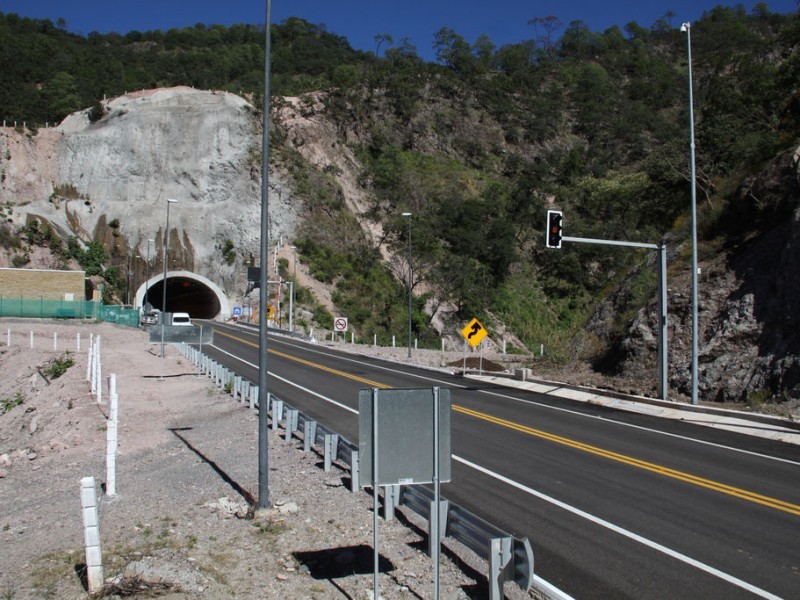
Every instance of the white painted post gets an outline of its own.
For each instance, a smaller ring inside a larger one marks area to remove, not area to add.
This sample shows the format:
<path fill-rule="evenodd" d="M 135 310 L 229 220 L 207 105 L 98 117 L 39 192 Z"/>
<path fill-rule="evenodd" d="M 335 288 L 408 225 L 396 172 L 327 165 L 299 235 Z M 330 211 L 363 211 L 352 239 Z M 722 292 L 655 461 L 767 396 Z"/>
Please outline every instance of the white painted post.
<path fill-rule="evenodd" d="M 81 339 L 80 332 L 78 332 L 77 335 L 77 340 L 76 347 L 77 347 L 76 351 L 79 352 L 80 352 L 81 348 Z"/>
<path fill-rule="evenodd" d="M 97 400 L 98 404 L 102 404 L 102 365 L 100 357 L 101 357 L 101 336 L 98 335 L 96 339 L 96 346 L 97 346 L 95 355 L 96 365 L 95 372 L 96 382 Z"/>
<path fill-rule="evenodd" d="M 418 340 L 416 337 L 414 340 L 414 349 L 417 350 L 418 348 Z"/>
<path fill-rule="evenodd" d="M 11 332 L 10 327 L 7 332 L 7 346 L 10 346 L 11 344 Z"/>
<path fill-rule="evenodd" d="M 441 351 L 444 352 L 445 350 L 445 339 L 443 338 L 441 338 Z"/>
<path fill-rule="evenodd" d="M 87 362 L 86 377 L 86 381 L 93 382 L 92 376 L 93 360 L 93 354 L 94 352 L 93 343 L 90 341 L 88 352 Z M 91 393 L 94 393 L 93 384 L 94 383 L 90 383 Z"/>
<path fill-rule="evenodd" d="M 354 344 L 354 331 L 351 331 L 351 344 Z"/>
<path fill-rule="evenodd" d="M 393 349 L 395 347 L 396 337 L 394 334 L 392 337 L 392 345 Z"/>
<path fill-rule="evenodd" d="M 116 420 L 107 419 L 107 444 L 106 467 L 106 495 L 112 497 L 116 495 L 116 452 L 118 439 L 117 424 Z"/>
<path fill-rule="evenodd" d="M 118 445 L 118 399 L 116 381 L 116 374 L 111 374 L 108 379 L 109 393 L 109 417 L 107 421 L 107 444 L 106 467 L 106 494 L 112 497 L 116 495 L 116 452 Z"/>
<path fill-rule="evenodd" d="M 112 373 L 109 377 L 109 419 L 117 422 L 118 398 L 116 380 L 116 374 Z"/>
<path fill-rule="evenodd" d="M 102 557 L 100 545 L 98 505 L 97 506 L 95 477 L 89 477 L 81 478 L 81 505 L 84 530 L 85 548 L 87 570 L 88 592 L 94 593 L 100 590 L 103 584 Z"/>
<path fill-rule="evenodd" d="M 507 340 L 503 339 L 502 354 L 506 355 L 506 341 Z"/>
<path fill-rule="evenodd" d="M 56 350 L 57 350 L 57 332 L 54 332 L 53 337 L 53 349 Z"/>
<path fill-rule="evenodd" d="M 543 356 L 544 352 L 544 345 L 542 344 L 540 344 L 540 356 Z"/>
<path fill-rule="evenodd" d="M 374 334 L 373 339 L 373 346 L 376 347 L 377 347 L 377 334 Z"/>
<path fill-rule="evenodd" d="M 30 333 L 30 348 L 33 349 L 34 345 L 34 335 L 32 330 Z"/>

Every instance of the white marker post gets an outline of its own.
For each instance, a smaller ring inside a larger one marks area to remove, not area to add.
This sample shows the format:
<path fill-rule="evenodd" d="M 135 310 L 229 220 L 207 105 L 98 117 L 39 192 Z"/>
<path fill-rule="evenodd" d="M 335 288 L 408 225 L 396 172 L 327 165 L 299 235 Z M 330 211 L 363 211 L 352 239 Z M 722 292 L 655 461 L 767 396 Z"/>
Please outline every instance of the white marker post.
<path fill-rule="evenodd" d="M 81 503 L 84 531 L 88 589 L 91 594 L 101 590 L 103 583 L 102 558 L 100 544 L 98 507 L 97 503 L 95 478 L 90 476 L 81 479 Z"/>

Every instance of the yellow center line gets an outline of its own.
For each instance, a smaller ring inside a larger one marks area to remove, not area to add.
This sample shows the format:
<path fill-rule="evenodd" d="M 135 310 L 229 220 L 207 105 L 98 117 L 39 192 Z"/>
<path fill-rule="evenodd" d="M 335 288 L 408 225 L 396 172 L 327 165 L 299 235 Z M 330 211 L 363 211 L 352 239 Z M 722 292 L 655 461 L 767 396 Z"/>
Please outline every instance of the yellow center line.
<path fill-rule="evenodd" d="M 795 515 L 800 515 L 800 505 L 795 504 L 717 482 L 659 465 L 563 437 L 459 406 L 453 405 L 453 410 L 498 425 L 612 460 L 675 479 L 772 508 Z"/>
<path fill-rule="evenodd" d="M 390 386 L 339 370 L 324 366 L 324 365 L 303 359 L 272 349 L 268 349 L 268 353 L 272 354 L 315 368 L 343 377 L 363 383 L 371 387 L 376 387 L 382 389 L 386 389 Z M 240 342 L 251 346 L 257 348 L 258 344 L 224 332 L 216 329 L 216 333 L 236 340 Z"/>
<path fill-rule="evenodd" d="M 459 405 L 453 404 L 451 409 L 457 412 L 520 432 L 631 466 L 711 490 L 795 515 L 800 516 L 800 505 L 791 503 L 697 476 L 574 440 L 529 427 L 484 413 L 472 410 Z M 293 361 L 382 389 L 389 389 L 390 386 L 316 363 L 270 349 L 269 352 Z M 216 333 L 236 340 L 258 348 L 258 344 L 224 332 L 217 329 Z"/>

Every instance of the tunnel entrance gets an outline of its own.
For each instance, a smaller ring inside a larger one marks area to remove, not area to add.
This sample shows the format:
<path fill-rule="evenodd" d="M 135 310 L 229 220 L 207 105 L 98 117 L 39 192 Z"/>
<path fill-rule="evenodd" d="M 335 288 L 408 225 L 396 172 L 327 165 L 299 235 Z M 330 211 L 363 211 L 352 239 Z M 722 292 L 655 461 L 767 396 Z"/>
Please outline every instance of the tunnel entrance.
<path fill-rule="evenodd" d="M 225 318 L 230 316 L 230 308 L 227 298 L 220 288 L 209 280 L 196 274 L 185 271 L 167 273 L 166 284 L 166 307 L 163 307 L 164 284 L 163 275 L 152 278 L 137 289 L 134 308 L 140 308 L 149 302 L 153 308 L 167 312 L 187 312 L 192 318 L 203 319 Z"/>

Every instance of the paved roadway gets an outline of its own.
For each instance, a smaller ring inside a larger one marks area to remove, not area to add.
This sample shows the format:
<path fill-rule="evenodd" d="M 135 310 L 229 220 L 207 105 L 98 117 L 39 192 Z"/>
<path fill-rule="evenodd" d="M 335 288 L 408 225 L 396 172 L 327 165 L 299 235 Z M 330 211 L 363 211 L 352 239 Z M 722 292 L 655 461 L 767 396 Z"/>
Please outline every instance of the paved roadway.
<path fill-rule="evenodd" d="M 269 391 L 358 443 L 358 390 L 373 387 L 412 388 L 439 386 L 452 389 L 452 483 L 442 484 L 443 495 L 519 537 L 528 536 L 534 549 L 536 574 L 577 598 L 744 598 L 749 597 L 800 598 L 800 450 L 798 446 L 702 427 L 684 421 L 666 420 L 473 381 L 456 376 L 340 353 L 331 349 L 271 335 L 269 342 Z M 203 350 L 257 383 L 257 334 L 215 323 L 215 344 Z"/>

